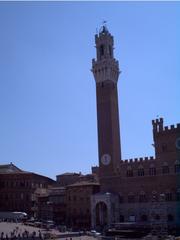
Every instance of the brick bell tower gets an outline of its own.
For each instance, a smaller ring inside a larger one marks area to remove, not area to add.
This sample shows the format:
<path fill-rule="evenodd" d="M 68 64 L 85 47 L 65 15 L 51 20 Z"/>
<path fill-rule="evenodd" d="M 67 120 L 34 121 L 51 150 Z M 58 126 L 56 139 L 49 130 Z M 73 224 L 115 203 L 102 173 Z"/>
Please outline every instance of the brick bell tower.
<path fill-rule="evenodd" d="M 119 69 L 119 63 L 114 57 L 113 51 L 114 47 L 113 48 L 114 43 L 113 36 L 109 32 L 106 26 L 102 26 L 98 34 L 95 35 L 96 51 L 96 61 L 94 58 L 92 61 L 92 70 L 96 83 L 97 114 L 98 132 L 98 139 L 99 161 L 99 174 L 101 178 L 105 177 L 112 176 L 119 166 L 121 158 L 120 135 L 119 123 L 118 102 L 117 83 L 120 72 Z"/>

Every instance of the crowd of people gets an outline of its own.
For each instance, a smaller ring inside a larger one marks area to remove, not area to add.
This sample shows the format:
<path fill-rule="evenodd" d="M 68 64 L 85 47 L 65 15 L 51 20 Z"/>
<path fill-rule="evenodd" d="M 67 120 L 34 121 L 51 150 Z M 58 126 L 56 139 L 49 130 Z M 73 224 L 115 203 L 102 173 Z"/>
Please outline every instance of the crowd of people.
<path fill-rule="evenodd" d="M 27 231 L 29 230 L 23 230 L 21 229 L 17 226 L 15 229 L 8 234 L 3 232 L 1 232 L 0 236 L 0 240 L 14 240 L 33 239 L 31 240 L 38 239 L 43 239 L 43 236 L 40 229 L 39 231 L 38 229 L 38 233 L 34 231 L 32 232 Z"/>

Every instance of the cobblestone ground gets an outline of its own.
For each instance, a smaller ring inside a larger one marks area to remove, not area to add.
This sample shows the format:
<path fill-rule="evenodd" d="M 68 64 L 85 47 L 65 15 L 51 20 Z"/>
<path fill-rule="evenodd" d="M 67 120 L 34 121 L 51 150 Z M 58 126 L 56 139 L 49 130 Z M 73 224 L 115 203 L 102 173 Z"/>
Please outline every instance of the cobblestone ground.
<path fill-rule="evenodd" d="M 71 237 L 65 238 L 59 238 L 62 240 L 62 239 L 67 240 L 72 240 L 70 239 L 75 240 L 96 240 L 97 239 L 98 240 L 98 238 L 97 238 L 90 236 L 82 236 L 78 237 L 74 237 L 70 238 Z"/>
<path fill-rule="evenodd" d="M 39 229 L 40 230 L 42 229 L 38 228 L 37 228 L 29 226 L 24 225 L 21 223 L 14 223 L 4 222 L 0 222 L 0 232 L 4 232 L 6 234 L 10 234 L 10 232 L 14 231 L 12 230 L 18 229 L 20 233 L 21 232 L 22 232 L 26 230 L 30 232 L 31 234 L 34 230 L 37 234 Z"/>
<path fill-rule="evenodd" d="M 14 231 L 16 235 L 20 234 L 20 236 L 23 232 L 28 231 L 30 235 L 34 232 L 36 232 L 37 236 L 40 230 L 43 234 L 43 229 L 38 228 L 24 225 L 21 223 L 14 223 L 4 222 L 0 222 L 0 235 L 3 231 L 4 234 L 4 237 L 6 237 L 6 234 L 9 238 L 11 236 L 11 232 L 13 232 Z"/>
<path fill-rule="evenodd" d="M 4 234 L 4 238 L 6 237 L 6 233 L 7 234 L 9 238 L 11 236 L 11 232 L 15 231 L 16 236 L 18 236 L 19 233 L 21 236 L 23 232 L 28 231 L 30 237 L 33 233 L 34 232 L 36 232 L 36 236 L 40 235 L 39 234 L 39 232 L 41 232 L 43 236 L 47 231 L 41 228 L 34 227 L 25 225 L 21 223 L 16 223 L 0 222 L 0 240 L 2 231 Z M 60 232 L 56 230 L 50 230 L 52 231 L 48 231 L 49 234 L 50 233 L 57 236 L 58 234 L 58 238 L 51 237 L 51 240 L 89 240 L 100 240 L 100 238 L 99 237 L 87 236 L 67 237 L 60 237 L 61 234 L 65 234 Z M 120 238 L 117 240 L 131 240 L 133 239 L 128 239 Z M 143 238 L 141 238 L 135 239 L 135 238 L 132 240 L 139 240 Z M 180 240 L 180 238 L 175 238 L 178 240 Z M 153 240 L 152 238 L 151 240 Z"/>
<path fill-rule="evenodd" d="M 21 223 L 14 223 L 4 222 L 0 222 L 0 237 L 1 239 L 1 235 L 2 231 L 4 234 L 4 239 L 6 236 L 6 234 L 9 238 L 11 236 L 11 232 L 15 231 L 15 235 L 18 236 L 18 234 L 22 235 L 23 232 L 28 231 L 30 237 L 33 233 L 34 232 L 36 232 L 36 236 L 40 235 L 39 234 L 39 230 L 43 236 L 47 231 L 41 228 L 34 227 L 25 225 Z M 96 240 L 96 238 L 91 236 L 79 236 L 77 237 L 73 237 L 59 238 L 57 239 L 66 240 Z M 60 236 L 61 234 L 59 231 L 56 230 L 53 230 L 47 232 L 52 234 L 52 235 L 56 235 Z M 65 233 L 61 233 L 63 234 Z"/>

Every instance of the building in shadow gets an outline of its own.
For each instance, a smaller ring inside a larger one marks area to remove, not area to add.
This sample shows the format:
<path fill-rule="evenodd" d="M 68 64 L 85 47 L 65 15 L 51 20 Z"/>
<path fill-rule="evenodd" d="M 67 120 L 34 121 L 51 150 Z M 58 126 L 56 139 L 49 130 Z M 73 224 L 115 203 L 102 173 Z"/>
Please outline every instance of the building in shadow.
<path fill-rule="evenodd" d="M 15 166 L 13 163 L 4 165 L 0 165 L 0 211 L 13 211 L 26 212 L 29 216 L 33 217 L 37 217 L 37 202 L 38 196 L 46 192 L 49 187 L 55 183 L 55 181 L 47 177 L 31 172 L 24 171 Z"/>

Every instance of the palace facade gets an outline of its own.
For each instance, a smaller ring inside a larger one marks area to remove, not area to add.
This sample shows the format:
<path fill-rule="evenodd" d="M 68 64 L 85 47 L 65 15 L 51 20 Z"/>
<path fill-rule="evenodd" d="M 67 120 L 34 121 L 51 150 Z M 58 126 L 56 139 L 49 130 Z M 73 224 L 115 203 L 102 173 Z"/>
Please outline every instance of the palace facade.
<path fill-rule="evenodd" d="M 0 211 L 4 212 L 5 211 L 11 211 L 26 212 L 30 216 L 37 217 L 37 200 L 40 195 L 45 192 L 51 186 L 55 183 L 55 181 L 47 177 L 31 172 L 24 171 L 15 166 L 13 163 L 4 165 L 0 165 Z"/>
<path fill-rule="evenodd" d="M 120 132 L 119 121 L 117 85 L 120 72 L 118 61 L 114 58 L 114 41 L 113 37 L 108 30 L 104 25 L 95 36 L 96 52 L 96 59 L 92 59 L 92 71 L 95 79 L 96 87 L 97 113 L 98 137 L 100 193 L 93 195 L 91 199 L 92 228 L 102 229 L 116 222 L 134 222 L 146 224 L 150 224 L 154 223 L 161 224 L 164 219 L 168 226 L 173 227 L 179 225 L 180 221 L 180 150 L 180 124 L 168 126 L 164 126 L 163 118 L 153 120 L 152 124 L 155 154 L 155 157 L 148 157 L 123 160 L 121 155 Z"/>

